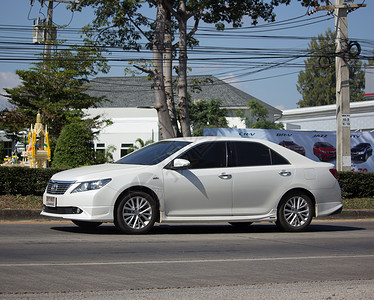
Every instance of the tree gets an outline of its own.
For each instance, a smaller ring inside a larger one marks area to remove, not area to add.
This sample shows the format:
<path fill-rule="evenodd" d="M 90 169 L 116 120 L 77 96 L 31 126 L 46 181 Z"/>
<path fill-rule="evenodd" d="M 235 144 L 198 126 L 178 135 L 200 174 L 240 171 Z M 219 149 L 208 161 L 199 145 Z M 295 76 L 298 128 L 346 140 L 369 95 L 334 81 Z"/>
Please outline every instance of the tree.
<path fill-rule="evenodd" d="M 90 128 L 83 122 L 75 122 L 65 126 L 62 130 L 57 142 L 53 159 L 52 164 L 53 167 L 77 167 L 85 165 L 90 165 L 94 164 L 93 138 L 94 138 L 93 134 Z"/>
<path fill-rule="evenodd" d="M 35 118 L 38 111 L 40 112 L 43 118 L 43 122 L 48 125 L 49 130 L 52 142 L 56 140 L 62 129 L 65 125 L 74 121 L 82 119 L 85 115 L 83 109 L 95 106 L 103 100 L 103 98 L 92 97 L 84 93 L 89 87 L 88 82 L 88 76 L 97 74 L 98 70 L 105 72 L 108 70 L 106 65 L 102 57 L 97 49 L 91 45 L 87 45 L 82 47 L 75 47 L 55 52 L 41 62 L 34 63 L 34 67 L 28 70 L 17 70 L 16 73 L 22 81 L 21 85 L 15 88 L 9 89 L 4 89 L 7 93 L 5 95 L 10 103 L 14 105 L 14 109 L 6 109 L 0 112 L 0 126 L 8 131 L 15 132 L 28 128 Z M 99 126 L 97 118 L 92 121 L 92 126 Z"/>
<path fill-rule="evenodd" d="M 222 128 L 228 127 L 228 123 L 226 118 L 228 110 L 221 108 L 222 101 L 220 100 L 211 99 L 210 101 L 204 100 L 197 100 L 192 103 L 190 102 L 189 108 L 191 123 L 193 131 L 193 136 L 202 136 L 204 128 L 212 127 L 213 128 L 217 127 Z"/>
<path fill-rule="evenodd" d="M 209 0 L 147 0 L 148 4 L 156 8 L 156 21 L 153 25 L 139 12 L 144 2 L 143 0 L 81 0 L 79 9 L 85 6 L 94 6 L 96 18 L 91 25 L 99 32 L 97 39 L 99 43 L 111 46 L 120 46 L 124 49 L 141 49 L 141 35 L 151 41 L 153 46 L 153 71 L 140 66 L 136 67 L 150 74 L 154 82 L 156 97 L 156 108 L 158 112 L 159 121 L 163 138 L 176 135 L 175 116 L 176 109 L 172 107 L 174 103 L 164 91 L 171 84 L 164 84 L 172 82 L 170 69 L 171 63 L 168 63 L 167 72 L 163 70 L 163 62 L 172 59 L 170 52 L 171 34 L 178 34 L 177 42 L 173 45 L 172 50 L 178 49 L 179 57 L 179 64 L 177 69 L 178 77 L 178 107 L 180 126 L 184 137 L 190 135 L 190 126 L 188 106 L 187 83 L 187 47 L 199 44 L 193 37 L 198 28 L 200 21 L 216 24 L 217 29 L 223 30 L 226 24 L 232 24 L 234 28 L 242 26 L 242 19 L 246 16 L 251 17 L 253 25 L 257 23 L 258 17 L 268 21 L 275 21 L 274 7 L 280 4 L 289 4 L 290 0 L 273 0 L 269 2 L 261 0 L 256 1 L 250 0 L 229 0 L 225 1 Z M 194 24 L 191 30 L 187 33 L 187 22 L 194 17 Z M 175 23 L 178 24 L 178 30 L 171 32 L 167 29 L 173 29 L 171 15 Z M 299 0 L 306 6 L 316 2 L 313 0 Z"/>
<path fill-rule="evenodd" d="M 318 106 L 332 104 L 336 104 L 336 92 L 335 55 L 335 34 L 330 28 L 324 35 L 320 35 L 316 38 L 312 38 L 308 48 L 310 57 L 304 61 L 305 66 L 305 70 L 300 72 L 298 78 L 297 89 L 302 96 L 302 100 L 297 103 L 299 107 Z M 350 76 L 350 94 L 351 102 L 364 101 L 364 76 L 363 65 L 361 61 L 357 59 L 350 59 L 348 63 Z"/>
<path fill-rule="evenodd" d="M 140 149 L 144 147 L 153 143 L 154 143 L 154 141 L 150 139 L 150 140 L 143 141 L 143 140 L 144 139 L 138 138 L 133 145 L 128 148 L 127 153 L 130 153 Z"/>
<path fill-rule="evenodd" d="M 248 115 L 246 115 L 241 111 L 237 114 L 246 125 L 247 128 L 272 129 L 283 129 L 284 127 L 282 123 L 275 123 L 269 120 L 268 119 L 268 111 L 266 107 L 260 104 L 258 100 L 255 99 L 248 102 L 248 107 L 250 111 Z"/>
<path fill-rule="evenodd" d="M 1 140 L 0 143 L 0 164 L 2 164 L 4 162 L 5 154 L 4 144 Z"/>
<path fill-rule="evenodd" d="M 113 158 L 113 154 L 116 150 L 116 147 L 113 145 L 109 145 L 106 149 L 100 150 L 102 149 L 97 149 L 95 152 L 95 163 L 98 164 L 111 163 L 115 160 Z"/>

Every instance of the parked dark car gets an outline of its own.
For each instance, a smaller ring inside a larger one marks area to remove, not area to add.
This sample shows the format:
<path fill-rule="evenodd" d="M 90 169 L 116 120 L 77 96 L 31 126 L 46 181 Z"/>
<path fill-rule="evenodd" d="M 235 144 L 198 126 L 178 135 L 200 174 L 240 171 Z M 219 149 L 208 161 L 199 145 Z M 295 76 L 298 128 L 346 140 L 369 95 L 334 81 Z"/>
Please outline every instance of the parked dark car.
<path fill-rule="evenodd" d="M 372 146 L 368 143 L 360 143 L 356 145 L 351 149 L 351 159 L 354 161 L 359 161 L 366 162 L 368 158 L 372 155 L 373 151 Z"/>
<path fill-rule="evenodd" d="M 336 150 L 334 146 L 327 142 L 316 142 L 313 147 L 313 153 L 318 157 L 320 161 L 329 161 L 336 158 Z"/>
<path fill-rule="evenodd" d="M 305 156 L 306 153 L 304 147 L 296 144 L 295 142 L 291 141 L 282 141 L 278 144 L 284 147 L 294 151 L 300 154 Z"/>

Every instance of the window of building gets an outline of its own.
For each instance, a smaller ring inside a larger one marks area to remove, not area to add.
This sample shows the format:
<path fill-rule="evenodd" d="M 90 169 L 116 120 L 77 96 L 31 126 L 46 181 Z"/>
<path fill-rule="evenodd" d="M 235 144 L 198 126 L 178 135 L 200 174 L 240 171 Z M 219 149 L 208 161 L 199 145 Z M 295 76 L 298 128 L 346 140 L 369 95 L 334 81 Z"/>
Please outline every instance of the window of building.
<path fill-rule="evenodd" d="M 120 153 L 120 157 L 122 157 L 128 154 L 128 149 L 134 145 L 131 143 L 123 143 L 121 144 Z"/>

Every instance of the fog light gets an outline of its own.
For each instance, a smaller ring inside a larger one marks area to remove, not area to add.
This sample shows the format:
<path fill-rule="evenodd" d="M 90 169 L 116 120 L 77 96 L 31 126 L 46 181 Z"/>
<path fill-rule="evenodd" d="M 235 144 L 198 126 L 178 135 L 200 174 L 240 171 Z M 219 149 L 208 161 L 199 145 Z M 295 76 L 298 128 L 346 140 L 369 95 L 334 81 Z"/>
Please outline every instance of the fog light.
<path fill-rule="evenodd" d="M 74 212 L 76 214 L 81 214 L 83 212 L 80 208 L 76 208 Z"/>

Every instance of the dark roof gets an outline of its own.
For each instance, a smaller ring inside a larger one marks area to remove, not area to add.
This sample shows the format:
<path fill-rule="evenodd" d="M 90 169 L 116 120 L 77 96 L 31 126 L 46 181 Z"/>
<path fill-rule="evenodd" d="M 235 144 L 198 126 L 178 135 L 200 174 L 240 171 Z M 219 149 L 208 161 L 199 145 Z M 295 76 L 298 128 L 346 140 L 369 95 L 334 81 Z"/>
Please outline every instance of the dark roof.
<path fill-rule="evenodd" d="M 105 101 L 98 106 L 103 107 L 126 107 L 153 106 L 155 102 L 154 90 L 152 89 L 153 81 L 149 80 L 145 77 L 136 76 L 138 77 L 98 77 L 93 79 L 90 83 L 91 87 L 87 90 L 87 94 L 97 97 L 104 96 L 111 101 Z M 256 98 L 211 75 L 192 75 L 188 77 L 188 90 L 193 100 L 202 99 L 200 100 L 222 99 L 222 106 L 227 108 L 234 107 L 247 107 L 248 101 Z M 281 111 L 257 99 L 262 104 L 270 111 Z M 201 91 L 193 89 L 193 84 L 196 80 L 200 81 Z"/>

